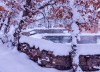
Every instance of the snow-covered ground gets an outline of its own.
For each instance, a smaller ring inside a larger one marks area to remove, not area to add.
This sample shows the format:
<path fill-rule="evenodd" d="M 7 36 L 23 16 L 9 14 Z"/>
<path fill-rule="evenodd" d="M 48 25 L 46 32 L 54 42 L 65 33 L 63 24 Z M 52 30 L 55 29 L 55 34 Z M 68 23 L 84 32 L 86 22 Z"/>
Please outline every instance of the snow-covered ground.
<path fill-rule="evenodd" d="M 28 58 L 24 53 L 21 53 L 16 50 L 16 48 L 12 49 L 6 47 L 5 45 L 1 44 L 0 45 L 0 72 L 73 72 L 71 71 L 60 71 L 55 69 L 49 68 L 43 68 L 39 66 Z"/>

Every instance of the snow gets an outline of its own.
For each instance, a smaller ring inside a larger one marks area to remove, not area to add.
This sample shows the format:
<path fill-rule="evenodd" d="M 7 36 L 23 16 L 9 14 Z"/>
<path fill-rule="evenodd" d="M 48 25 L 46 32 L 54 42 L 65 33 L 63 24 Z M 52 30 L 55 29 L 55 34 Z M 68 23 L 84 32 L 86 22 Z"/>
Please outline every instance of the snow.
<path fill-rule="evenodd" d="M 100 44 L 79 44 L 77 47 L 78 51 L 77 52 L 81 55 L 89 55 L 100 54 Z"/>
<path fill-rule="evenodd" d="M 100 33 L 81 33 L 80 36 L 100 36 Z"/>
<path fill-rule="evenodd" d="M 35 36 L 36 37 L 37 35 L 37 39 L 39 35 L 41 38 L 45 36 L 71 36 L 71 34 L 67 32 L 64 31 L 64 33 L 44 33 L 32 35 L 29 37 L 34 37 Z M 81 34 L 77 34 L 80 36 L 100 36 L 100 33 L 79 33 Z M 34 34 L 34 31 L 33 32 Z"/>
<path fill-rule="evenodd" d="M 42 39 L 38 38 L 40 39 L 36 38 L 34 38 L 30 37 L 22 36 L 20 40 L 21 43 L 25 42 L 30 44 L 31 48 L 34 44 L 37 48 L 40 47 L 40 50 L 44 50 L 42 49 L 53 51 L 55 55 L 68 55 L 71 50 L 71 44 L 69 43 L 63 43 L 65 44 L 59 43 L 54 43 L 51 41 L 46 40 Z M 77 47 L 78 51 L 76 51 L 80 54 L 85 55 L 91 54 L 90 55 L 96 54 L 100 54 L 100 44 L 99 43 L 97 44 L 77 44 Z"/>
<path fill-rule="evenodd" d="M 70 33 L 45 33 L 43 34 L 39 34 L 42 36 L 71 36 Z"/>
<path fill-rule="evenodd" d="M 4 7 L 5 9 L 11 11 L 11 9 L 7 7 L 3 1 L 0 1 L 0 6 Z"/>
<path fill-rule="evenodd" d="M 100 45 L 98 44 L 77 44 L 77 40 L 78 42 L 80 40 L 79 31 L 77 24 L 73 23 L 72 24 L 72 30 L 71 34 L 72 38 L 72 44 L 71 42 L 72 46 L 72 50 L 76 53 L 74 54 L 73 55 L 72 61 L 73 59 L 72 64 L 73 64 L 77 65 L 72 67 L 77 71 L 75 72 L 82 72 L 81 68 L 79 66 L 79 55 L 89 55 L 100 54 L 100 48 L 99 50 Z M 75 47 L 73 46 L 76 45 Z M 88 35 L 88 34 L 87 33 L 87 35 Z M 91 33 L 91 35 L 92 35 L 92 34 Z M 93 33 L 93 35 L 94 35 L 94 34 Z M 100 36 L 100 35 L 99 34 L 99 36 Z"/>
<path fill-rule="evenodd" d="M 0 72 L 71 72 L 69 71 L 62 71 L 50 68 L 43 68 L 37 65 L 37 64 L 30 60 L 29 59 L 24 53 L 21 53 L 16 50 L 16 48 L 12 49 L 12 50 L 8 48 L 4 45 L 0 44 Z"/>
<path fill-rule="evenodd" d="M 72 45 L 77 45 L 77 40 L 79 39 L 78 33 L 79 35 L 79 29 L 77 24 L 73 22 L 71 26 L 72 26 L 72 30 L 71 34 L 72 38 Z M 77 38 L 78 36 L 78 39 Z"/>
<path fill-rule="evenodd" d="M 42 19 L 44 16 L 41 14 L 37 14 L 39 15 L 35 16 L 36 20 Z"/>
<path fill-rule="evenodd" d="M 97 43 L 100 44 L 100 39 L 97 39 Z"/>
<path fill-rule="evenodd" d="M 4 6 L 6 5 L 2 2 L 0 2 L 0 6 L 6 7 Z"/>
<path fill-rule="evenodd" d="M 79 50 L 77 52 L 82 55 L 89 55 L 100 54 L 100 44 L 82 44 L 77 46 L 79 47 L 77 49 Z"/>
<path fill-rule="evenodd" d="M 32 47 L 35 45 L 37 49 L 39 46 L 40 50 L 46 50 L 53 51 L 55 55 L 68 55 L 71 50 L 70 46 L 71 47 L 69 44 L 67 47 L 67 44 L 58 43 L 54 43 L 51 41 L 46 40 L 42 39 L 40 39 L 36 38 L 38 39 L 29 37 L 23 36 L 20 38 L 20 41 L 21 43 L 26 42 L 27 43 Z"/>
<path fill-rule="evenodd" d="M 79 34 L 79 29 L 77 24 L 75 23 L 74 23 L 70 26 L 72 26 L 73 33 L 78 34 Z"/>
<path fill-rule="evenodd" d="M 77 70 L 76 72 L 84 72 L 82 70 L 78 65 Z"/>
<path fill-rule="evenodd" d="M 73 21 L 79 21 L 80 23 L 84 23 L 84 20 L 80 13 L 78 12 L 78 8 L 80 8 L 80 6 L 75 6 L 74 2 L 75 3 L 75 0 L 70 0 L 70 3 L 69 4 L 70 4 L 70 6 L 72 8 L 73 17 L 72 18 L 73 18 Z M 81 7 L 82 10 L 82 7 Z M 77 7 L 79 7 L 77 8 Z"/>
<path fill-rule="evenodd" d="M 40 47 L 40 50 L 44 50 L 45 48 L 45 50 L 54 51 L 52 52 L 56 55 L 68 55 L 71 50 L 72 50 L 71 48 L 71 44 L 65 43 L 67 44 L 63 43 L 65 44 L 59 43 L 54 43 L 50 41 L 42 39 L 43 36 L 72 36 L 72 44 L 78 45 L 76 46 L 77 50 L 75 55 L 77 55 L 73 58 L 76 64 L 80 63 L 78 61 L 79 54 L 80 55 L 89 55 L 100 54 L 100 48 L 99 50 L 100 44 L 100 39 L 97 39 L 97 44 L 77 44 L 77 39 L 80 40 L 80 36 L 100 36 L 100 33 L 90 34 L 85 33 L 79 34 L 79 30 L 77 24 L 75 22 L 77 21 L 81 23 L 84 23 L 86 19 L 87 22 L 89 20 L 87 19 L 90 14 L 90 16 L 93 14 L 89 13 L 85 14 L 84 19 L 78 11 L 78 9 L 82 8 L 84 12 L 85 7 L 79 6 L 80 7 L 74 5 L 75 0 L 71 0 L 69 3 L 69 5 L 72 9 L 73 17 L 72 16 L 72 21 L 69 20 L 68 22 L 72 23 L 72 30 L 73 30 L 72 34 L 70 34 L 67 32 L 53 34 L 51 33 L 47 34 L 49 33 L 41 34 L 36 34 L 29 37 L 23 36 L 20 38 L 20 42 L 22 43 L 25 42 L 27 43 L 32 47 L 34 44 L 36 48 Z M 43 72 L 41 71 L 47 72 L 51 71 L 52 72 L 61 72 L 63 71 L 59 71 L 54 69 L 49 69 L 48 71 L 48 68 L 42 68 L 40 67 L 36 64 L 30 60 L 28 58 L 25 54 L 21 53 L 19 53 L 16 49 L 16 48 L 12 50 L 11 51 L 12 47 L 11 49 L 11 43 L 9 41 L 13 38 L 13 34 L 15 30 L 15 28 L 12 24 L 9 31 L 8 34 L 9 35 L 5 35 L 1 36 L 1 37 L 7 45 L 4 45 L 0 44 L 1 48 L 0 49 L 0 72 L 21 72 L 19 71 L 26 72 Z M 18 11 L 14 9 L 12 7 L 12 11 L 15 11 L 16 17 L 11 20 L 15 19 L 18 23 L 23 19 L 22 15 L 23 17 L 23 11 Z M 7 7 L 5 3 L 3 3 L 3 0 L 0 0 L 0 6 L 2 6 L 7 10 L 10 12 L 11 8 Z M 41 14 L 39 14 L 34 18 L 39 19 L 43 18 L 43 15 Z M 24 4 L 26 3 L 22 0 L 18 0 L 22 7 Z M 3 25 L 3 26 L 0 32 L 2 34 L 4 33 L 5 25 Z M 34 28 L 33 30 L 37 29 L 38 30 L 42 29 L 47 30 L 48 30 L 48 29 L 48 28 L 41 27 L 43 28 Z M 93 10 L 93 5 L 90 5 L 88 9 Z M 4 23 L 5 24 L 7 24 L 8 20 L 6 17 Z M 66 29 L 64 28 L 49 28 L 50 31 L 50 29 Z M 63 24 L 62 20 L 57 20 L 57 22 Z M 32 34 L 36 32 L 32 31 L 30 33 Z M 100 11 L 100 7 L 97 11 L 97 12 Z M 39 63 L 40 63 L 39 59 L 38 62 Z M 46 1 L 43 2 L 44 4 Z M 58 5 L 61 6 L 61 4 Z M 5 46 L 10 46 L 8 47 Z M 73 20 L 73 24 L 72 22 Z M 39 23 L 38 21 L 37 23 Z M 65 72 L 67 72 L 66 70 Z M 24 7 L 23 8 L 24 10 Z M 18 12 L 18 15 L 17 13 Z M 99 21 L 98 22 L 99 24 Z M 79 67 L 78 68 L 79 70 Z M 47 1 L 48 2 L 48 0 Z"/>
<path fill-rule="evenodd" d="M 22 32 L 29 32 L 35 30 L 33 29 L 24 29 L 26 30 L 22 30 Z"/>
<path fill-rule="evenodd" d="M 29 37 L 41 39 L 43 36 L 40 34 L 36 34 Z"/>
<path fill-rule="evenodd" d="M 100 9 L 99 7 L 97 11 L 100 11 Z"/>
<path fill-rule="evenodd" d="M 90 5 L 89 8 L 90 10 L 94 10 L 94 9 L 93 5 Z"/>
<path fill-rule="evenodd" d="M 23 14 L 23 11 L 20 11 L 18 15 L 16 15 L 18 16 L 13 19 L 16 19 L 18 23 L 19 23 L 22 18 Z"/>
<path fill-rule="evenodd" d="M 11 24 L 9 32 L 8 33 L 8 34 L 13 35 L 15 31 L 15 27 L 12 25 Z"/>
<path fill-rule="evenodd" d="M 79 55 L 77 51 L 78 50 L 77 45 L 77 41 L 80 41 L 78 40 L 80 37 L 79 35 L 78 37 L 79 31 L 80 33 L 78 25 L 74 22 L 73 22 L 71 26 L 73 27 L 71 27 L 72 29 L 71 35 L 72 37 L 72 44 L 71 42 L 72 50 L 76 53 L 73 53 L 72 64 L 75 64 L 75 66 L 73 66 L 73 67 L 75 71 L 76 72 L 80 72 L 83 71 L 79 69 L 81 69 L 79 66 Z"/>
<path fill-rule="evenodd" d="M 37 64 L 30 60 L 29 59 L 24 53 L 21 53 L 16 50 L 16 49 L 15 47 L 12 51 L 11 49 L 6 47 L 6 45 L 4 45 L 0 44 L 0 72 L 21 72 L 19 71 L 26 72 L 71 72 L 69 71 L 61 71 L 50 68 L 42 68 L 37 65 Z M 37 44 L 36 45 L 41 47 L 41 48 L 49 50 L 54 51 L 55 55 L 56 54 L 60 53 L 58 54 L 61 55 L 65 53 L 63 52 L 69 52 L 66 50 L 70 50 L 69 47 L 70 49 L 70 44 L 64 44 L 64 45 L 59 43 L 55 44 L 57 43 L 52 43 L 51 41 L 47 41 L 42 39 L 36 39 L 29 37 L 27 37 L 23 36 L 20 41 L 23 42 L 25 41 L 33 45 L 33 44 Z M 100 49 L 100 44 L 81 44 L 77 45 L 77 47 L 78 51 L 77 49 L 78 54 L 83 55 L 89 55 L 87 54 L 91 55 L 96 54 L 100 54 L 100 50 L 99 47 Z M 78 69 L 79 70 L 80 70 L 79 66 Z M 42 44 L 44 45 L 41 45 Z"/>
<path fill-rule="evenodd" d="M 64 28 L 59 27 L 55 28 L 51 28 L 39 27 L 35 27 L 34 30 L 36 29 L 37 30 L 41 30 L 41 29 L 46 30 L 55 29 L 53 30 L 60 29 L 66 29 Z"/>

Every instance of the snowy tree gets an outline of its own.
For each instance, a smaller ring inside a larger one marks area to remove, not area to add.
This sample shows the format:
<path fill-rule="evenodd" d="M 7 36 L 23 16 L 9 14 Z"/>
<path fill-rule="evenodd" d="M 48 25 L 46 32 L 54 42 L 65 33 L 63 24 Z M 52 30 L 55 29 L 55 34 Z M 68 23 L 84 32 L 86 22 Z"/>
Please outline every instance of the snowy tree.
<path fill-rule="evenodd" d="M 98 0 L 70 0 L 72 1 L 68 0 L 45 0 L 47 1 L 43 0 L 26 0 L 26 2 L 24 14 L 25 19 L 28 18 L 28 20 L 25 20 L 25 22 L 28 26 L 29 25 L 31 24 L 31 25 L 35 26 L 37 24 L 41 24 L 46 27 L 50 28 L 51 27 L 64 27 L 70 31 L 69 26 L 70 28 L 70 25 L 74 22 L 78 22 L 79 30 L 82 32 L 87 32 L 87 33 L 89 32 L 94 33 L 98 31 L 98 22 L 99 16 L 98 18 L 98 13 L 97 11 L 100 6 L 99 3 L 100 1 Z M 30 22 L 30 24 L 29 23 L 27 22 Z"/>
<path fill-rule="evenodd" d="M 6 43 L 7 42 L 9 46 L 10 44 L 8 43 L 11 43 L 11 46 L 13 42 L 14 44 L 14 36 L 13 36 L 16 30 L 21 28 L 20 27 L 21 23 L 20 25 L 22 19 L 24 18 L 22 17 L 24 8 L 23 5 L 25 4 L 24 0 L 0 0 L 0 33 L 4 36 L 0 38 L 2 39 L 1 40 L 4 42 L 2 43 Z M 6 38 L 6 42 L 5 40 Z"/>
<path fill-rule="evenodd" d="M 97 10 L 100 8 L 100 0 L 0 0 L 0 33 L 3 35 L 0 38 L 3 43 L 8 43 L 8 45 L 12 44 L 14 41 L 14 43 L 18 43 L 19 42 L 20 34 L 21 30 L 26 28 L 28 26 L 33 25 L 35 28 L 36 24 L 38 24 L 44 26 L 47 28 L 54 27 L 64 27 L 71 33 L 72 39 L 73 60 L 77 58 L 78 58 L 77 53 L 77 40 L 79 40 L 79 33 L 83 32 L 88 33 L 94 33 L 98 32 L 99 28 L 98 27 L 99 23 L 98 21 L 100 18 L 100 11 Z M 78 68 L 79 70 L 78 62 L 72 62 L 76 64 L 73 67 L 73 68 L 76 72 Z"/>

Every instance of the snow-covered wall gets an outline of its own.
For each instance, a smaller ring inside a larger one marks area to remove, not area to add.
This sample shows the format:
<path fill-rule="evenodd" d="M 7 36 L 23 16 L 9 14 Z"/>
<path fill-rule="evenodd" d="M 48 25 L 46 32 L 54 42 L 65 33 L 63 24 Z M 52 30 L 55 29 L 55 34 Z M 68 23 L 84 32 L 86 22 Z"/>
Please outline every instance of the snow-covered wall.
<path fill-rule="evenodd" d="M 70 45 L 67 46 L 67 44 L 58 43 L 54 43 L 50 41 L 42 39 L 30 38 L 31 37 L 22 36 L 20 39 L 20 43 L 22 43 L 26 42 L 27 43 L 32 47 L 35 45 L 36 48 L 38 48 L 39 46 L 40 50 L 48 50 L 46 51 L 50 50 L 48 51 L 54 51 L 54 54 L 57 55 L 68 55 L 71 50 Z"/>
<path fill-rule="evenodd" d="M 59 43 L 54 43 L 50 41 L 42 39 L 38 39 L 24 36 L 23 35 L 20 39 L 20 42 L 23 43 L 28 43 L 31 47 L 36 46 L 37 49 L 39 46 L 40 50 L 46 50 L 53 51 L 55 55 L 69 55 L 69 53 L 72 49 L 71 48 L 71 44 L 69 44 L 63 43 L 65 44 Z M 99 54 L 100 52 L 99 53 L 100 48 L 100 44 L 79 44 L 77 45 L 78 49 L 77 47 L 78 51 L 77 52 L 81 55 L 86 55 L 91 54 L 89 55 L 95 54 Z"/>

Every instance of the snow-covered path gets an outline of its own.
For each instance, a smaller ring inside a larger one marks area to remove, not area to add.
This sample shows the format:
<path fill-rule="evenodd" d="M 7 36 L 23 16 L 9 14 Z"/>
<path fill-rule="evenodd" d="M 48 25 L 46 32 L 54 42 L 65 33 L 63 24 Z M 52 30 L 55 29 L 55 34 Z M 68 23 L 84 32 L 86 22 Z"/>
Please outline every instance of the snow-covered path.
<path fill-rule="evenodd" d="M 28 59 L 28 57 L 23 53 L 18 52 L 15 47 L 15 49 L 10 49 L 8 48 L 4 45 L 0 44 L 0 72 L 72 72 L 70 71 L 60 71 L 55 69 L 49 68 L 42 68 L 32 61 Z"/>

